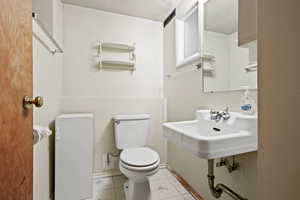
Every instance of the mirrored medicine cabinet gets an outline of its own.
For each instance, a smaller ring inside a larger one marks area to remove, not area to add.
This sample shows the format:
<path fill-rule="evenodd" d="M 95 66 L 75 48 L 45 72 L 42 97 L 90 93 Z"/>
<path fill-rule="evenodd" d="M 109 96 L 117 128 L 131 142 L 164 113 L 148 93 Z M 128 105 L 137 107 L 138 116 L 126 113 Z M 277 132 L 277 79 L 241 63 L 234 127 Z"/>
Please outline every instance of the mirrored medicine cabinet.
<path fill-rule="evenodd" d="M 246 86 L 252 89 L 257 89 L 257 44 L 256 39 L 243 45 L 239 45 L 239 0 L 199 0 L 197 1 L 183 1 L 176 9 L 175 32 L 176 38 L 176 68 L 178 69 L 193 65 L 198 67 L 201 66 L 203 82 L 203 92 L 214 92 L 240 90 Z"/>

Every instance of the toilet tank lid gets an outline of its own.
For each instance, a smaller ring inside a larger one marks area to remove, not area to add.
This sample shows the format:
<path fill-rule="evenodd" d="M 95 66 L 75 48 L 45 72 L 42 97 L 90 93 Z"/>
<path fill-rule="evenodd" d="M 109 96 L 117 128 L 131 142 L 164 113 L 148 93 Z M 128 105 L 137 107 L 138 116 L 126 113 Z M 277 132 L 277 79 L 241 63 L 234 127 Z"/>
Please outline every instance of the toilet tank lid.
<path fill-rule="evenodd" d="M 116 121 L 120 121 L 125 120 L 123 121 L 130 120 L 145 120 L 150 118 L 150 115 L 146 114 L 130 114 L 126 115 L 116 115 L 112 118 Z"/>

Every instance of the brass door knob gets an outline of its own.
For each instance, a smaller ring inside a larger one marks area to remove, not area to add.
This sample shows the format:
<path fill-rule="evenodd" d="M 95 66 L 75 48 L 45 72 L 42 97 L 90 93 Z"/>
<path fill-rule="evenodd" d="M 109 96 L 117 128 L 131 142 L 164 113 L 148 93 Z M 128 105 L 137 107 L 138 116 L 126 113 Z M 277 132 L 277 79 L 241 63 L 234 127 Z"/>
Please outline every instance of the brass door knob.
<path fill-rule="evenodd" d="M 24 96 L 23 101 L 23 107 L 26 109 L 28 109 L 32 107 L 32 105 L 35 105 L 37 107 L 42 107 L 44 103 L 44 101 L 42 97 L 40 96 L 38 96 L 33 99 L 33 98 L 28 96 Z"/>

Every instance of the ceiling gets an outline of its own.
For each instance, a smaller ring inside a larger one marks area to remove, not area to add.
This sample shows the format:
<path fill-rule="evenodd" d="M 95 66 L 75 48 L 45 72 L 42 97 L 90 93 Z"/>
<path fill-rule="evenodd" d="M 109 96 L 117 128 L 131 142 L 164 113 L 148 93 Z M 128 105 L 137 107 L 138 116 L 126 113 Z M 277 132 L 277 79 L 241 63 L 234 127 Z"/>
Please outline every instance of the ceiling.
<path fill-rule="evenodd" d="M 97 9 L 110 12 L 127 15 L 136 17 L 140 17 L 152 20 L 163 22 L 166 18 L 171 12 L 173 8 L 175 8 L 179 0 L 61 0 L 65 3 L 67 3 L 85 7 Z"/>
<path fill-rule="evenodd" d="M 215 32 L 227 34 L 231 34 L 237 31 L 238 27 L 238 0 L 209 0 L 205 5 L 204 11 L 205 13 L 205 30 L 213 31 Z"/>

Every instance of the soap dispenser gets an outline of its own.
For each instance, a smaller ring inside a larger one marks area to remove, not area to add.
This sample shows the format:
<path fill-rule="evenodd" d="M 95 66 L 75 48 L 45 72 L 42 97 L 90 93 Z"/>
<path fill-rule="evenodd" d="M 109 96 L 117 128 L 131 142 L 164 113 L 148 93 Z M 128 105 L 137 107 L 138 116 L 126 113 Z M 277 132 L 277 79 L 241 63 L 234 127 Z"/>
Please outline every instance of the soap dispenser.
<path fill-rule="evenodd" d="M 255 113 L 255 103 L 254 99 L 252 99 L 249 95 L 249 86 L 242 86 L 241 88 L 245 89 L 244 95 L 243 96 L 241 100 L 241 105 L 240 107 L 242 112 L 246 113 L 244 114 L 248 114 L 250 115 Z"/>

